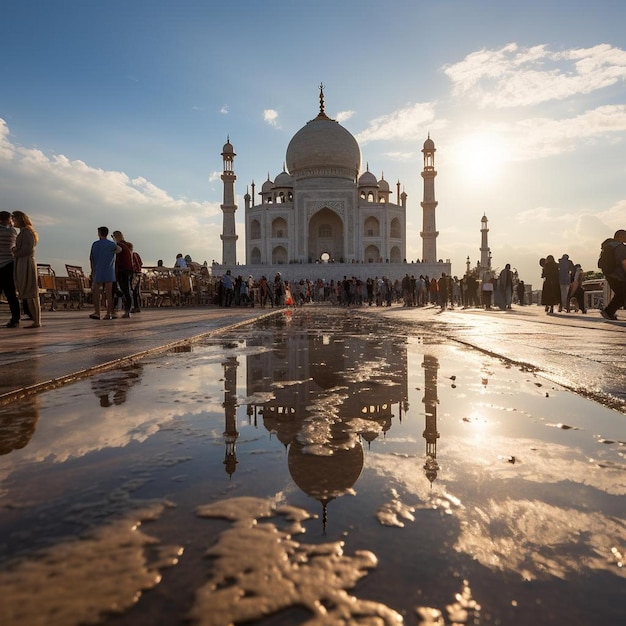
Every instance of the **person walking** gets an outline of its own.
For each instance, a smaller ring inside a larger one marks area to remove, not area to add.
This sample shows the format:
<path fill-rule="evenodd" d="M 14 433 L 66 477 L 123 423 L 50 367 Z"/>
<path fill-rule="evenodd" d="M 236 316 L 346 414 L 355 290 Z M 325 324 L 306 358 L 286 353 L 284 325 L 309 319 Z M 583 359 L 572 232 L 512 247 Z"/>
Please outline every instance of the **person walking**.
<path fill-rule="evenodd" d="M 133 269 L 132 252 L 121 231 L 117 230 L 113 232 L 113 238 L 121 250 L 115 257 L 116 276 L 119 288 L 123 297 L 125 311 L 122 317 L 127 318 L 131 317 L 132 302 L 131 287 L 131 283 L 133 276 Z"/>
<path fill-rule="evenodd" d="M 541 304 L 545 306 L 545 310 L 548 315 L 554 313 L 554 304 L 561 304 L 561 293 L 559 281 L 559 267 L 554 259 L 553 255 L 548 255 L 545 259 L 541 259 L 539 264 L 543 267 L 542 276 L 544 280 L 542 289 Z"/>
<path fill-rule="evenodd" d="M 15 287 L 21 299 L 26 301 L 29 313 L 34 322 L 25 328 L 41 328 L 41 313 L 35 250 L 39 238 L 28 215 L 21 211 L 13 211 L 12 218 L 15 226 L 20 229 L 13 249 L 14 263 L 14 275 Z"/>
<path fill-rule="evenodd" d="M 101 320 L 101 309 L 102 295 L 104 295 L 107 311 L 104 319 L 113 319 L 114 311 L 113 286 L 116 280 L 115 265 L 116 255 L 121 252 L 121 247 L 113 241 L 108 239 L 109 229 L 105 225 L 97 228 L 98 238 L 92 245 L 90 253 L 90 258 L 93 292 L 94 313 L 88 316 L 93 319 Z"/>
<path fill-rule="evenodd" d="M 610 302 L 601 312 L 602 317 L 609 320 L 617 320 L 616 311 L 626 306 L 626 230 L 621 229 L 616 231 L 613 238 L 617 243 L 614 247 L 615 263 L 615 267 L 613 271 L 605 277 L 614 294 Z"/>
<path fill-rule="evenodd" d="M 14 279 L 14 258 L 12 250 L 15 246 L 17 236 L 17 232 L 13 225 L 11 213 L 7 211 L 0 211 L 0 294 L 4 293 L 6 299 L 10 310 L 11 316 L 10 320 L 4 327 L 11 328 L 19 327 L 20 319 L 20 306 L 16 291 Z"/>
<path fill-rule="evenodd" d="M 574 263 L 570 259 L 568 254 L 563 254 L 561 258 L 558 261 L 558 276 L 560 292 L 560 302 L 558 311 L 561 312 L 565 308 L 569 313 L 569 305 L 568 303 L 570 290 L 572 279 L 572 274 L 574 270 Z"/>
<path fill-rule="evenodd" d="M 141 295 L 142 273 L 143 262 L 138 252 L 134 250 L 134 247 L 132 243 L 127 242 L 131 251 L 133 268 L 133 274 L 131 282 L 131 286 L 133 305 L 130 313 L 141 313 Z"/>
<path fill-rule="evenodd" d="M 497 285 L 500 296 L 499 299 L 499 305 L 501 309 L 511 309 L 513 289 L 513 275 L 510 264 L 506 263 L 505 268 L 500 273 Z"/>
<path fill-rule="evenodd" d="M 570 306 L 571 298 L 575 298 L 578 308 L 583 314 L 587 313 L 583 286 L 584 273 L 580 264 L 575 264 L 574 271 L 573 271 L 571 287 L 568 299 L 567 313 L 570 311 Z"/>

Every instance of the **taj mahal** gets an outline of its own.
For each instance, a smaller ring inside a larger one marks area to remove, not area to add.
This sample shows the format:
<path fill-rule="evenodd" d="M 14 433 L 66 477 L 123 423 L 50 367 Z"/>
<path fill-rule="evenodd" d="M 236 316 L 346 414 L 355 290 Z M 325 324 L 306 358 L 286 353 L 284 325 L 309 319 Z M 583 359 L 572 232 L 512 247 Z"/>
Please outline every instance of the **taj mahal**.
<path fill-rule="evenodd" d="M 278 270 L 286 280 L 313 279 L 337 279 L 347 275 L 363 279 L 376 276 L 401 279 L 405 274 L 439 276 L 443 272 L 450 273 L 450 264 L 437 259 L 436 201 L 435 196 L 435 144 L 429 135 L 423 145 L 423 156 L 422 247 L 422 262 L 406 263 L 407 219 L 407 196 L 397 181 L 395 195 L 383 174 L 379 180 L 368 166 L 362 172 L 361 151 L 356 138 L 345 128 L 326 114 L 323 88 L 320 84 L 319 113 L 294 135 L 288 145 L 283 170 L 273 180 L 268 176 L 258 195 L 254 182 L 245 194 L 245 264 L 238 262 L 237 253 L 235 174 L 234 162 L 236 154 L 229 137 L 221 153 L 223 161 L 223 191 L 222 264 L 213 266 L 213 273 L 222 273 L 230 269 L 233 274 L 271 276 Z"/>

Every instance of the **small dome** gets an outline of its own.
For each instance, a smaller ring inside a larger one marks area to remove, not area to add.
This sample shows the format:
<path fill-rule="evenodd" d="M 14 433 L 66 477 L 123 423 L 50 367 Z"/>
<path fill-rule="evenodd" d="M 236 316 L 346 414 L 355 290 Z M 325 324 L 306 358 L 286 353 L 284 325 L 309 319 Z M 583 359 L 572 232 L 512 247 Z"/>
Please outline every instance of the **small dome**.
<path fill-rule="evenodd" d="M 359 177 L 358 182 L 358 187 L 378 187 L 378 182 L 376 176 L 368 170 Z"/>
<path fill-rule="evenodd" d="M 283 170 L 276 178 L 274 182 L 274 187 L 293 187 L 294 183 L 294 179 L 291 175 L 284 171 Z"/>
<path fill-rule="evenodd" d="M 222 152 L 222 155 L 226 154 L 230 154 L 235 155 L 234 149 L 232 145 L 229 140 L 228 138 L 226 144 L 224 144 Z"/>
<path fill-rule="evenodd" d="M 390 190 L 388 182 L 383 178 L 381 178 L 381 179 L 382 180 L 378 181 L 378 184 L 380 191 L 384 191 L 388 192 Z"/>
<path fill-rule="evenodd" d="M 262 193 L 265 193 L 270 192 L 274 189 L 274 185 L 268 176 L 268 180 L 265 181 L 262 186 Z"/>
<path fill-rule="evenodd" d="M 427 139 L 424 143 L 423 148 L 425 150 L 433 151 L 436 150 L 435 145 L 433 141 L 430 137 L 430 134 Z"/>

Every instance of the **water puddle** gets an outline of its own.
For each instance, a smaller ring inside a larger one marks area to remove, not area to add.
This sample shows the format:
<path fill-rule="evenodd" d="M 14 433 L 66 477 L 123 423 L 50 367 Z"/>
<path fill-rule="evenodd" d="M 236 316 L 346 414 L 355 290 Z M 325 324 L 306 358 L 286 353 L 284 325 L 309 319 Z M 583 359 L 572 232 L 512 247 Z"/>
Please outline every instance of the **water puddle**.
<path fill-rule="evenodd" d="M 232 332 L 0 408 L 0 622 L 3 626 L 97 624 L 324 624 L 623 624 L 626 470 L 624 416 L 564 390 L 536 374 L 444 340 L 426 327 L 414 328 L 341 310 L 303 310 L 264 320 Z"/>

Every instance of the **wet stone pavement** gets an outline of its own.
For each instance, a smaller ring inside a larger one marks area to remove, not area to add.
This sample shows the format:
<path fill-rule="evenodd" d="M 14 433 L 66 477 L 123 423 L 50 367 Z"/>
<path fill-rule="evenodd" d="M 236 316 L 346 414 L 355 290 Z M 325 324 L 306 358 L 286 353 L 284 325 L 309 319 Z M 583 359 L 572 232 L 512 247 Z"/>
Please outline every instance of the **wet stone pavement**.
<path fill-rule="evenodd" d="M 21 394 L 7 389 L 0 413 L 0 625 L 159 624 L 392 624 L 623 625 L 626 467 L 623 392 L 624 323 L 606 324 L 593 316 L 544 319 L 536 310 L 499 312 L 307 307 L 225 325 L 225 320 L 203 323 L 181 320 L 176 334 L 156 338 L 161 321 L 144 322 L 139 349 L 128 344 L 116 368 L 109 354 L 102 355 L 103 367 L 73 378 L 61 363 L 51 365 L 52 346 L 39 356 L 38 393 Z M 27 360 L 23 352 L 13 358 L 23 368 Z M 81 367 L 92 358 L 86 345 Z"/>

